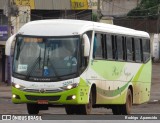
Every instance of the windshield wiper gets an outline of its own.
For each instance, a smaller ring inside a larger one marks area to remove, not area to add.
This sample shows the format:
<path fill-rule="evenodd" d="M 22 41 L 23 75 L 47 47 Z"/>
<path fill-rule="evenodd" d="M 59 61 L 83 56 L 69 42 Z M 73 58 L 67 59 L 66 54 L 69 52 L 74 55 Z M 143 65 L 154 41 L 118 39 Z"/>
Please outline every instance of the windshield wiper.
<path fill-rule="evenodd" d="M 34 61 L 32 66 L 30 68 L 27 73 L 26 79 L 30 79 L 29 78 L 31 74 L 35 68 L 38 62 L 39 62 L 39 67 L 40 69 L 41 55 L 41 48 L 40 50 L 39 57 Z M 61 79 L 58 75 L 57 71 L 56 71 L 54 66 L 50 60 L 49 55 L 49 51 L 48 49 L 48 54 L 47 63 L 47 67 L 49 62 L 50 62 L 51 66 L 52 70 L 53 69 L 55 76 L 58 80 L 62 80 Z M 53 59 L 52 61 L 54 62 Z"/>
<path fill-rule="evenodd" d="M 50 60 L 49 53 L 50 49 L 48 49 L 48 54 L 47 63 L 47 67 L 49 62 L 50 62 L 52 70 L 54 71 L 55 77 L 59 80 L 61 80 L 61 78 L 59 77 L 57 72 L 54 66 Z M 52 58 L 52 60 L 54 64 L 54 60 Z"/>
<path fill-rule="evenodd" d="M 37 57 L 36 59 L 33 63 L 33 64 L 30 68 L 27 73 L 26 79 L 28 79 L 30 75 L 34 69 L 37 64 L 38 61 L 39 63 L 39 69 L 40 67 L 41 55 L 41 48 L 40 50 L 38 59 Z"/>
<path fill-rule="evenodd" d="M 16 60 L 18 60 L 21 52 L 21 49 L 23 49 L 24 43 L 21 39 L 18 43 L 17 41 L 17 49 Z"/>

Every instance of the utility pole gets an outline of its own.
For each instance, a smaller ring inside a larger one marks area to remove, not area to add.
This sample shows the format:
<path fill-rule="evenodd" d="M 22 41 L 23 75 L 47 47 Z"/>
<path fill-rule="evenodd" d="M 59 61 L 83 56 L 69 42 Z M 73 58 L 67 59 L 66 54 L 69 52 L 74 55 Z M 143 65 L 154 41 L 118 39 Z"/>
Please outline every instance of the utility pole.
<path fill-rule="evenodd" d="M 11 85 L 11 56 L 8 56 L 7 59 L 7 85 Z M 11 35 L 11 0 L 8 0 L 8 39 Z"/>
<path fill-rule="evenodd" d="M 11 35 L 11 0 L 8 0 L 8 37 L 12 36 Z"/>
<path fill-rule="evenodd" d="M 159 25 L 160 15 L 159 10 L 160 12 L 160 4 L 159 3 L 158 8 L 157 17 L 158 15 L 157 22 L 157 29 L 158 39 L 159 41 L 159 36 L 160 38 L 159 33 Z M 160 60 L 159 58 L 158 60 Z M 158 43 L 159 43 L 159 42 L 158 41 Z"/>
<path fill-rule="evenodd" d="M 160 11 L 159 13 L 160 9 L 160 4 L 159 3 L 158 8 L 157 17 L 158 15 L 157 22 L 157 34 L 159 34 L 159 25 L 160 15 Z"/>
<path fill-rule="evenodd" d="M 101 14 L 100 5 L 100 0 L 98 0 L 97 7 L 97 20 L 99 23 Z"/>

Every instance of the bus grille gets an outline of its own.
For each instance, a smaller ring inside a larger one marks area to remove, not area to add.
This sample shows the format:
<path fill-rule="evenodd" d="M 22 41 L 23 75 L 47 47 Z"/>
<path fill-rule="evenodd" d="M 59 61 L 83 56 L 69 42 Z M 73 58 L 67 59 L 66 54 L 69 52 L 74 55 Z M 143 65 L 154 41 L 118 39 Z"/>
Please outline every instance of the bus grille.
<path fill-rule="evenodd" d="M 40 90 L 38 89 L 23 89 L 23 91 L 27 92 L 40 93 Z M 45 93 L 49 93 L 62 92 L 64 90 L 60 89 L 55 89 L 53 90 L 45 90 Z"/>
<path fill-rule="evenodd" d="M 25 95 L 25 97 L 29 100 L 35 101 L 40 100 L 45 100 L 52 101 L 56 101 L 60 99 L 60 96 L 37 96 Z"/>

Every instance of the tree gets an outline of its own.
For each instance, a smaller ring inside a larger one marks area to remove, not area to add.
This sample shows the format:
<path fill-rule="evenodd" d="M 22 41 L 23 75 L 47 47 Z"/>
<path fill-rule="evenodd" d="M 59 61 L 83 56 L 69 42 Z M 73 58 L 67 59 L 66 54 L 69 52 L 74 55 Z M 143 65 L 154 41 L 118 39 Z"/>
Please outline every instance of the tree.
<path fill-rule="evenodd" d="M 159 10 L 160 12 L 160 0 L 141 0 L 140 4 L 135 8 L 128 13 L 127 16 L 132 17 L 139 18 L 143 18 L 145 17 L 153 19 L 157 19 L 159 11 L 158 13 Z"/>

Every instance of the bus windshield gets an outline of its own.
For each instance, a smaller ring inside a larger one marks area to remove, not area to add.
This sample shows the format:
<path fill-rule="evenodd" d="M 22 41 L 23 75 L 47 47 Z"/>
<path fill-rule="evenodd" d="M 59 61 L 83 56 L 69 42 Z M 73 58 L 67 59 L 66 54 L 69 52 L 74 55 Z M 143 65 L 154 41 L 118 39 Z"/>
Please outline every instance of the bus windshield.
<path fill-rule="evenodd" d="M 17 40 L 16 41 L 14 57 L 13 62 L 13 75 L 16 77 L 15 75 L 20 76 L 28 80 L 35 80 L 40 81 L 41 79 L 48 78 L 48 81 L 55 80 L 55 79 L 60 80 L 64 77 L 76 74 L 77 70 L 77 59 L 78 53 L 77 55 L 79 37 L 78 36 L 63 37 L 41 37 L 17 36 Z"/>

